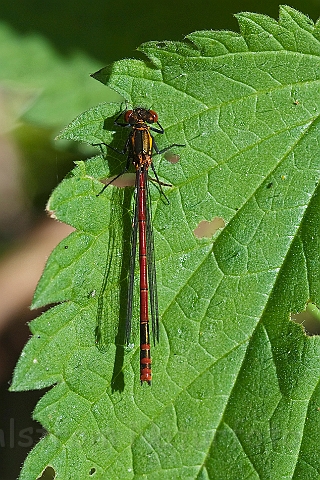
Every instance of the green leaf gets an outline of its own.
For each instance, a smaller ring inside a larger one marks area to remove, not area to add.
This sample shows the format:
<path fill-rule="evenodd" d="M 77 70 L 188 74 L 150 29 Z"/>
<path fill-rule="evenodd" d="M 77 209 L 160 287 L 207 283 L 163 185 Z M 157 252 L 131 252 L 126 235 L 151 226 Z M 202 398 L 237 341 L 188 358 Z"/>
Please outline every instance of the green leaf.
<path fill-rule="evenodd" d="M 41 399 L 33 415 L 50 432 L 27 457 L 20 479 L 37 478 L 49 464 L 62 479 L 191 478 L 229 479 L 292 478 L 314 479 L 320 476 L 319 447 L 319 337 L 308 337 L 300 326 L 290 321 L 290 314 L 304 310 L 308 301 L 320 305 L 319 248 L 319 172 L 320 53 L 319 26 L 289 7 L 281 7 L 279 23 L 265 16 L 245 12 L 237 16 L 242 33 L 205 31 L 190 34 L 186 43 L 150 42 L 140 48 L 150 61 L 124 60 L 93 75 L 123 95 L 131 106 L 140 105 L 156 110 L 166 135 L 155 135 L 159 148 L 175 143 L 186 143 L 185 149 L 172 149 L 180 155 L 180 163 L 170 164 L 162 157 L 153 159 L 161 180 L 174 186 L 165 190 L 171 204 L 165 206 L 154 184 L 151 188 L 161 321 L 159 345 L 152 349 L 154 384 L 140 386 L 139 369 L 138 308 L 135 304 L 132 346 L 125 348 L 121 346 L 130 244 L 132 189 L 110 186 L 100 197 L 101 180 L 122 170 L 118 154 L 108 152 L 107 162 L 101 155 L 79 164 L 54 192 L 47 206 L 52 215 L 77 229 L 52 252 L 34 297 L 34 307 L 56 302 L 60 303 L 31 323 L 32 336 L 19 359 L 11 389 L 18 390 L 55 386 Z M 121 105 L 103 104 L 82 114 L 60 136 L 94 143 L 107 142 L 121 149 L 128 132 L 112 125 Z M 212 238 L 197 238 L 193 231 L 202 220 L 211 221 L 215 216 L 223 219 L 226 226 Z M 98 350 L 94 341 L 98 321 L 106 351 Z"/>

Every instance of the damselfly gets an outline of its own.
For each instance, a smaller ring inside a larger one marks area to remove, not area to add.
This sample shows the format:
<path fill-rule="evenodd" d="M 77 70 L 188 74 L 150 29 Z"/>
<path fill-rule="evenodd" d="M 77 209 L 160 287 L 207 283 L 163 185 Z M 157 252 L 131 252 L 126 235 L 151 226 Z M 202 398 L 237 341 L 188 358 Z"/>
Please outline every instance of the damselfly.
<path fill-rule="evenodd" d="M 128 295 L 125 340 L 128 345 L 130 341 L 133 299 L 135 263 L 138 235 L 139 230 L 139 255 L 140 277 L 140 377 L 141 383 L 146 382 L 150 385 L 152 379 L 149 326 L 149 302 L 151 311 L 153 342 L 159 341 L 159 321 L 157 287 L 153 236 L 148 179 L 148 172 L 150 165 L 161 192 L 168 203 L 167 198 L 163 191 L 162 186 L 173 186 L 160 182 L 153 164 L 152 153 L 161 154 L 176 146 L 185 146 L 181 144 L 174 144 L 159 150 L 150 131 L 163 134 L 164 130 L 158 121 L 158 114 L 152 110 L 137 107 L 120 113 L 114 122 L 116 126 L 132 128 L 123 149 L 119 150 L 107 144 L 105 145 L 120 154 L 128 154 L 126 165 L 124 169 L 104 186 L 99 195 L 111 184 L 127 171 L 132 163 L 136 170 L 135 191 L 135 201 L 131 239 L 131 256 L 128 286 Z M 124 122 L 118 121 L 123 114 Z M 150 124 L 157 124 L 156 128 Z"/>

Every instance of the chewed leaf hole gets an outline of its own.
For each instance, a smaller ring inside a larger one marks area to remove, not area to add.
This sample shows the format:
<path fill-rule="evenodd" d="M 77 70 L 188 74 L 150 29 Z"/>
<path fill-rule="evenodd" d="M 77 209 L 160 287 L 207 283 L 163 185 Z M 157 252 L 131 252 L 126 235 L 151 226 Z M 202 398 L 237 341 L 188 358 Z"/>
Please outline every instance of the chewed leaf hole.
<path fill-rule="evenodd" d="M 135 179 L 136 177 L 134 173 L 124 173 L 115 180 L 113 182 L 113 179 L 117 176 L 113 176 L 103 180 L 101 183 L 106 184 L 110 183 L 110 185 L 122 188 L 129 186 L 134 186 L 135 184 Z"/>
<path fill-rule="evenodd" d="M 178 163 L 180 160 L 180 155 L 178 154 L 173 153 L 170 151 L 169 151 L 164 154 L 164 158 L 169 162 L 173 164 Z"/>
<path fill-rule="evenodd" d="M 194 235 L 198 238 L 209 238 L 213 236 L 216 232 L 216 231 L 225 227 L 225 221 L 220 217 L 216 217 L 212 219 L 214 220 L 208 221 L 204 220 L 200 222 L 194 231 Z"/>
<path fill-rule="evenodd" d="M 316 335 L 320 335 L 320 312 L 319 308 L 315 305 L 313 303 L 309 302 L 305 311 L 297 314 L 291 314 L 291 320 L 302 325 L 304 328 L 307 335 L 311 336 Z"/>
<path fill-rule="evenodd" d="M 54 480 L 56 476 L 56 472 L 55 471 L 51 466 L 47 466 L 43 472 L 42 473 L 41 477 L 38 477 L 37 480 Z"/>

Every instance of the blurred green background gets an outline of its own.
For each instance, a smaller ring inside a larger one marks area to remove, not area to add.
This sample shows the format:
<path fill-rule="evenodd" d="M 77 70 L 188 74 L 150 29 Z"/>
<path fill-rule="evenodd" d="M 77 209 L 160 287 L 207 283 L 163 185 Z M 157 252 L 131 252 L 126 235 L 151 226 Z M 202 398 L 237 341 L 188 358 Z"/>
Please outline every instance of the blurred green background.
<path fill-rule="evenodd" d="M 279 4 L 272 1 L 264 2 L 226 0 L 221 3 L 202 0 L 165 0 L 148 2 L 108 1 L 54 0 L 50 2 L 25 0 L 19 1 L 1 0 L 0 11 L 0 160 L 1 164 L 0 187 L 0 251 L 3 260 L 0 266 L 0 302 L 3 307 L 0 316 L 0 400 L 1 404 L 0 425 L 0 480 L 13 480 L 18 476 L 21 463 L 32 445 L 42 435 L 41 426 L 30 420 L 32 408 L 43 392 L 8 393 L 7 389 L 17 357 L 29 334 L 26 323 L 36 314 L 28 310 L 35 281 L 31 272 L 41 272 L 45 258 L 54 245 L 66 232 L 61 230 L 54 239 L 44 212 L 46 201 L 53 188 L 73 166 L 73 161 L 85 158 L 91 153 L 88 147 L 67 142 L 54 142 L 55 135 L 78 114 L 102 101 L 121 101 L 119 96 L 89 76 L 93 72 L 112 62 L 125 57 L 144 58 L 135 50 L 141 43 L 152 40 L 183 40 L 185 35 L 195 30 L 214 29 L 239 30 L 233 14 L 242 11 L 262 13 L 278 18 Z M 290 6 L 300 10 L 316 21 L 320 14 L 320 0 L 291 1 Z M 41 256 L 39 264 L 36 259 Z"/>

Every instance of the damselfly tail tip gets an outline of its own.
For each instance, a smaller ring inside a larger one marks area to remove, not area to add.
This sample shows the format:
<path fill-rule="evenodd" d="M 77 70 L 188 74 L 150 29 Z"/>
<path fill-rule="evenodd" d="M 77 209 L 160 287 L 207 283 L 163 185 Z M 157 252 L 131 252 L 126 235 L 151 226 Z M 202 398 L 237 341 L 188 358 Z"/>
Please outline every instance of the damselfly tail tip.
<path fill-rule="evenodd" d="M 150 387 L 152 383 L 151 374 L 151 372 L 148 379 L 146 378 L 142 378 L 142 372 L 140 378 L 141 385 L 143 385 L 143 383 L 147 383 Z"/>
<path fill-rule="evenodd" d="M 151 358 L 141 356 L 140 361 L 140 380 L 142 385 L 145 382 L 149 384 L 147 385 L 151 385 L 152 377 L 151 362 Z M 149 352 L 149 350 L 146 351 Z"/>
<path fill-rule="evenodd" d="M 142 387 L 143 383 L 147 383 L 150 387 L 152 383 L 151 380 L 147 381 L 142 381 L 141 379 L 141 385 Z"/>

